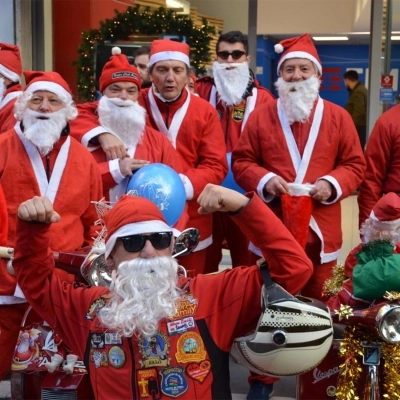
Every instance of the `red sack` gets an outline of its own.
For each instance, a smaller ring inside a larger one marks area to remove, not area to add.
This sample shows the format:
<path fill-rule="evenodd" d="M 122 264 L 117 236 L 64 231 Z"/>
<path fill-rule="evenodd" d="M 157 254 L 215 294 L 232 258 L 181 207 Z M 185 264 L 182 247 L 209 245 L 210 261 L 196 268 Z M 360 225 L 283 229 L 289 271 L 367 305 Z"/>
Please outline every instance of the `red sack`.
<path fill-rule="evenodd" d="M 313 200 L 309 194 L 309 193 L 313 186 L 308 184 L 289 184 L 289 193 L 281 195 L 281 200 L 283 216 L 283 222 L 284 224 L 292 234 L 298 243 L 304 248 L 306 246 L 309 229 L 309 225 L 313 209 Z"/>

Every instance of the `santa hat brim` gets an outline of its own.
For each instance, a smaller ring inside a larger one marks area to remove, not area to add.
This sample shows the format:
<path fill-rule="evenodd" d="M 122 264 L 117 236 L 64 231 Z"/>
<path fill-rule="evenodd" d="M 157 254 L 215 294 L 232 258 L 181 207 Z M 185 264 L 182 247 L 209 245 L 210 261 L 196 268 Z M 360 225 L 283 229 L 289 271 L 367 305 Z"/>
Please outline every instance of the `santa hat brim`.
<path fill-rule="evenodd" d="M 398 228 L 400 225 L 400 218 L 395 220 L 389 221 L 380 221 L 376 216 L 373 210 L 370 214 L 370 219 L 374 226 L 380 229 L 391 230 Z"/>
<path fill-rule="evenodd" d="M 20 76 L 16 73 L 10 70 L 4 66 L 5 65 L 0 64 L 0 74 L 9 79 L 13 82 L 19 82 L 20 80 Z"/>
<path fill-rule="evenodd" d="M 322 67 L 319 60 L 313 56 L 309 53 L 301 51 L 292 51 L 294 52 L 289 52 L 280 58 L 277 68 L 277 72 L 279 76 L 280 74 L 280 68 L 284 61 L 288 59 L 297 58 L 302 58 L 307 59 L 311 61 L 317 66 L 318 71 L 322 76 Z"/>
<path fill-rule="evenodd" d="M 69 102 L 73 99 L 72 98 L 71 94 L 60 85 L 54 82 L 46 81 L 36 81 L 26 87 L 25 91 L 32 94 L 37 91 L 48 91 L 53 93 L 57 95 L 61 99 L 67 101 L 65 102 Z"/>
<path fill-rule="evenodd" d="M 107 240 L 105 248 L 105 259 L 107 259 L 113 249 L 118 238 L 121 237 L 138 234 L 160 232 L 170 232 L 174 231 L 164 222 L 159 220 L 154 220 L 150 221 L 146 221 L 133 223 L 125 225 L 115 231 Z"/>
<path fill-rule="evenodd" d="M 181 52 L 177 51 L 166 51 L 162 52 L 158 52 L 152 55 L 151 55 L 148 66 L 150 67 L 156 63 L 160 61 L 171 60 L 181 61 L 185 63 L 189 68 L 190 66 L 190 62 L 189 57 L 185 54 Z"/>

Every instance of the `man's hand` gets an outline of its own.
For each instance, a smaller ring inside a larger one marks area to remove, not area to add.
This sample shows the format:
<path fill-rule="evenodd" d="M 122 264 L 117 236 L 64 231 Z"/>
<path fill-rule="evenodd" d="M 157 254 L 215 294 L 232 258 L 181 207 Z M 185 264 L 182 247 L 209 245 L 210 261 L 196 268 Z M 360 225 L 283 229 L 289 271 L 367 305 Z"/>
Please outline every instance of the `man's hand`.
<path fill-rule="evenodd" d="M 97 138 L 101 146 L 107 157 L 111 160 L 118 159 L 122 159 L 128 156 L 127 152 L 124 145 L 120 139 L 113 135 L 109 133 L 105 132 L 105 133 L 100 134 Z"/>
<path fill-rule="evenodd" d="M 269 194 L 275 196 L 279 196 L 279 195 L 288 193 L 289 189 L 288 184 L 284 179 L 279 176 L 274 176 L 274 177 L 270 179 L 264 187 L 264 191 L 265 191 Z"/>
<path fill-rule="evenodd" d="M 322 202 L 322 201 L 326 201 L 331 197 L 332 193 L 332 187 L 331 183 L 323 179 L 322 179 L 315 182 L 314 187 L 310 192 L 310 196 L 315 200 Z"/>
<path fill-rule="evenodd" d="M 134 171 L 144 166 L 149 164 L 150 162 L 146 160 L 133 159 L 129 157 L 125 157 L 119 162 L 119 166 L 121 174 L 126 177 L 130 177 L 133 175 L 133 171 Z"/>
<path fill-rule="evenodd" d="M 208 214 L 217 211 L 232 212 L 236 212 L 245 206 L 246 206 L 249 201 L 249 199 L 243 195 L 233 190 L 224 187 L 211 184 L 207 184 L 203 191 L 199 196 L 197 200 L 200 206 L 199 211 L 198 209 L 199 214 Z"/>
<path fill-rule="evenodd" d="M 60 215 L 54 211 L 53 206 L 51 202 L 48 197 L 44 196 L 40 197 L 36 196 L 31 199 L 24 202 L 19 206 L 17 215 L 21 219 L 27 221 L 35 222 L 52 223 L 59 222 L 61 219 Z"/>

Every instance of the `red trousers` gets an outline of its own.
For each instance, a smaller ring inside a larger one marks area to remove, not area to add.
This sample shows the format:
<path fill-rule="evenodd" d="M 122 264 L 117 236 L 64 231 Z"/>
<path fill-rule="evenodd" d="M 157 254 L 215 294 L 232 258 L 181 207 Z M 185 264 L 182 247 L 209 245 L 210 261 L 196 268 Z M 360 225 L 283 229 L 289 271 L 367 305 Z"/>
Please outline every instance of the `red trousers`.
<path fill-rule="evenodd" d="M 0 305 L 0 377 L 0 381 L 3 380 L 4 376 L 9 372 L 15 348 L 17 343 L 24 314 L 29 305 L 28 303 L 20 303 L 22 304 Z"/>
<path fill-rule="evenodd" d="M 215 212 L 213 215 L 213 242 L 206 250 L 206 260 L 205 273 L 217 272 L 220 263 L 222 259 L 222 253 L 223 243 L 225 239 L 230 252 L 230 254 L 232 261 L 232 267 L 243 266 L 249 265 L 249 255 L 250 253 L 248 249 L 249 241 L 232 219 L 224 212 Z"/>

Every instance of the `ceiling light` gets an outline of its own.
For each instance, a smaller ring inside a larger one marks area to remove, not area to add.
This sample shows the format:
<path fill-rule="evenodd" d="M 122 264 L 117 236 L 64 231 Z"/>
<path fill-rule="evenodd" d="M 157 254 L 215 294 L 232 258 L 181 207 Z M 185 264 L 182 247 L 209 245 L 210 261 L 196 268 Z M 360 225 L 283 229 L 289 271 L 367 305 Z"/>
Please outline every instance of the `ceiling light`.
<path fill-rule="evenodd" d="M 167 9 L 168 8 L 172 8 L 180 10 L 175 13 L 179 14 L 190 14 L 190 4 L 188 1 L 184 0 L 166 0 Z"/>
<path fill-rule="evenodd" d="M 400 40 L 400 36 L 391 36 L 391 40 Z"/>
<path fill-rule="evenodd" d="M 313 39 L 316 41 L 345 41 L 349 40 L 347 36 L 313 36 Z"/>

